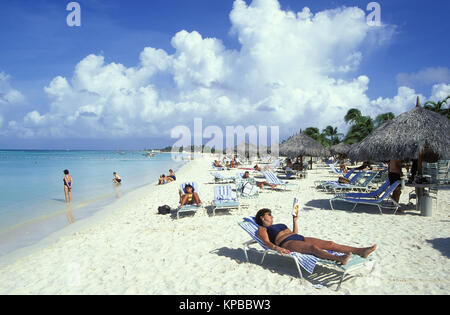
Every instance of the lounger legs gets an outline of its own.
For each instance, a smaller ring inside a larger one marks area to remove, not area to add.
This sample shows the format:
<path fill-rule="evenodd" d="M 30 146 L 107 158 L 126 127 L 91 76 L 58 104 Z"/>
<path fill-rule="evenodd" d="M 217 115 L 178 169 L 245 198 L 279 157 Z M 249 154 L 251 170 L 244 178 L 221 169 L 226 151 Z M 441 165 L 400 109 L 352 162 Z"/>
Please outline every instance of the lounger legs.
<path fill-rule="evenodd" d="M 341 277 L 338 285 L 336 290 L 337 292 L 340 288 L 345 276 L 346 276 L 347 272 L 343 272 L 342 276 Z"/>

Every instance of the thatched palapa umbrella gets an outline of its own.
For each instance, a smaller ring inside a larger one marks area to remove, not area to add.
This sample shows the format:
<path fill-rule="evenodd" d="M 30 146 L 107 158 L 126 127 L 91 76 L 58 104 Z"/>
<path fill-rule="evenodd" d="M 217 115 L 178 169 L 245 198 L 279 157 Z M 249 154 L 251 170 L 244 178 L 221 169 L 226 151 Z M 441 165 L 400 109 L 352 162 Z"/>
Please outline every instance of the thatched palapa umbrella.
<path fill-rule="evenodd" d="M 419 98 L 418 97 L 416 108 L 399 116 L 393 120 L 387 122 L 358 144 L 352 146 L 349 154 L 352 159 L 361 161 L 368 160 L 382 161 L 393 160 L 418 159 L 418 174 L 421 174 L 422 161 L 427 161 L 434 162 L 440 159 L 450 159 L 450 120 L 446 117 L 421 107 Z"/>
<path fill-rule="evenodd" d="M 285 142 L 280 145 L 279 150 L 280 154 L 291 158 L 300 156 L 301 160 L 301 163 L 303 163 L 303 156 L 309 156 L 313 157 L 326 156 L 330 154 L 329 150 L 315 140 L 303 133 L 301 133 L 292 137 Z"/>
<path fill-rule="evenodd" d="M 351 149 L 352 146 L 343 142 L 336 145 L 332 146 L 331 146 L 330 150 L 332 154 L 335 154 L 348 155 L 348 153 Z"/>

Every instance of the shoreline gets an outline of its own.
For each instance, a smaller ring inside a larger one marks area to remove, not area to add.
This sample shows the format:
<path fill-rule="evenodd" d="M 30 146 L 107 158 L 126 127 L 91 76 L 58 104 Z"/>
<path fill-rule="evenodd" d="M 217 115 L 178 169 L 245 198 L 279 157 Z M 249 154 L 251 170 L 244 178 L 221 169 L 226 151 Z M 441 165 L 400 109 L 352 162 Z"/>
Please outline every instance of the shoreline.
<path fill-rule="evenodd" d="M 75 208 L 70 209 L 69 212 L 84 211 L 83 216 L 71 224 L 65 223 L 64 227 L 54 228 L 50 225 L 51 232 L 44 235 L 37 235 L 31 242 L 32 244 L 27 245 L 16 248 L 0 256 L 0 268 L 4 268 L 18 260 L 56 242 L 62 237 L 79 232 L 84 229 L 88 228 L 103 220 L 114 213 L 116 209 L 120 209 L 133 198 L 141 199 L 145 197 L 146 192 L 151 191 L 157 184 L 157 178 L 154 183 L 140 185 L 128 191 L 120 192 L 122 196 L 117 199 L 116 192 L 100 197 L 94 201 L 86 200 L 82 202 Z M 66 217 L 68 210 L 62 210 L 25 222 L 19 224 L 7 230 L 2 231 L 1 236 L 20 233 L 22 228 L 26 231 L 31 229 L 38 230 L 45 224 L 51 224 L 49 220 L 56 220 L 62 216 Z M 187 162 L 177 168 L 172 166 L 176 173 L 180 171 L 185 167 Z"/>
<path fill-rule="evenodd" d="M 313 170 L 306 179 L 296 180 L 297 188 L 285 191 L 264 190 L 257 199 L 242 200 L 242 213 L 218 212 L 213 217 L 210 208 L 215 186 L 210 167 L 212 158 L 205 157 L 185 164 L 177 173 L 177 181 L 130 197 L 131 203 L 123 202 L 114 205 L 108 215 L 70 235 L 63 236 L 51 245 L 33 252 L 12 264 L 0 269 L 0 294 L 88 294 L 241 295 L 358 294 L 448 294 L 450 285 L 448 239 L 450 191 L 443 191 L 433 217 L 421 217 L 411 209 L 404 215 L 393 215 L 387 210 L 382 216 L 377 209 L 362 207 L 352 212 L 341 204 L 333 212 L 328 205 L 329 195 L 311 188 L 315 180 L 333 178 L 326 170 Z M 331 268 L 317 266 L 312 275 L 304 274 L 305 278 L 301 280 L 292 260 L 274 255 L 268 255 L 263 265 L 259 264 L 262 256 L 261 252 L 250 251 L 248 264 L 243 251 L 243 243 L 251 238 L 237 224 L 243 217 L 253 215 L 261 208 L 271 208 L 276 223 L 291 224 L 292 200 L 298 198 L 301 208 L 299 222 L 300 233 L 308 237 L 315 237 L 347 245 L 361 247 L 377 244 L 378 248 L 371 256 L 375 263 L 373 269 L 363 268 L 345 279 L 339 292 L 335 291 L 339 274 Z M 172 215 L 157 215 L 157 207 L 166 204 L 173 208 L 178 203 L 178 184 L 195 180 L 199 185 L 199 195 L 206 209 L 174 219 Z M 401 203 L 406 205 L 408 198 L 407 190 L 402 194 Z M 223 171 L 224 176 L 231 176 L 241 170 Z"/>

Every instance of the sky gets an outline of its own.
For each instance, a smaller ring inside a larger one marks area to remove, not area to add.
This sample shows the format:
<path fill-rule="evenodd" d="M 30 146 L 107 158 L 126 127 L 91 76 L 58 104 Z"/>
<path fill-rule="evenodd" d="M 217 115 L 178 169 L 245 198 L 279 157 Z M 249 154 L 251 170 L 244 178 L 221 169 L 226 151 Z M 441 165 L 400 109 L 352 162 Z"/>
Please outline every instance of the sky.
<path fill-rule="evenodd" d="M 69 1 L 20 0 L 0 2 L 0 149 L 137 149 L 171 146 L 178 140 L 171 137 L 175 127 L 184 126 L 194 134 L 194 118 L 201 118 L 203 127 L 215 126 L 225 132 L 226 126 L 277 126 L 282 139 L 310 126 L 323 129 L 330 124 L 345 133 L 347 126 L 342 119 L 350 108 L 355 108 L 372 117 L 385 112 L 393 112 L 397 115 L 412 109 L 418 95 L 422 101 L 443 99 L 450 94 L 449 19 L 450 2 L 446 0 L 377 0 L 380 16 L 379 24 L 373 25 L 373 7 L 368 7 L 370 0 L 327 1 L 323 0 L 129 0 L 79 0 L 81 26 L 70 26 L 67 22 Z"/>

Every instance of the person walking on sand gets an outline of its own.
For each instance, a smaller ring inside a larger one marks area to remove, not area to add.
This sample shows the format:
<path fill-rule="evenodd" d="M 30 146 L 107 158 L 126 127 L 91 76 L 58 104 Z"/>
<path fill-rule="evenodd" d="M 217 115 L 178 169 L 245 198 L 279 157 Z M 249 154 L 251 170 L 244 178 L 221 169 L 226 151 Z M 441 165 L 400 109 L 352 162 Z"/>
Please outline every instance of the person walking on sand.
<path fill-rule="evenodd" d="M 72 177 L 70 175 L 68 170 L 64 170 L 64 180 L 63 178 L 65 197 L 66 203 L 70 203 L 71 201 L 71 192 L 73 181 Z"/>

